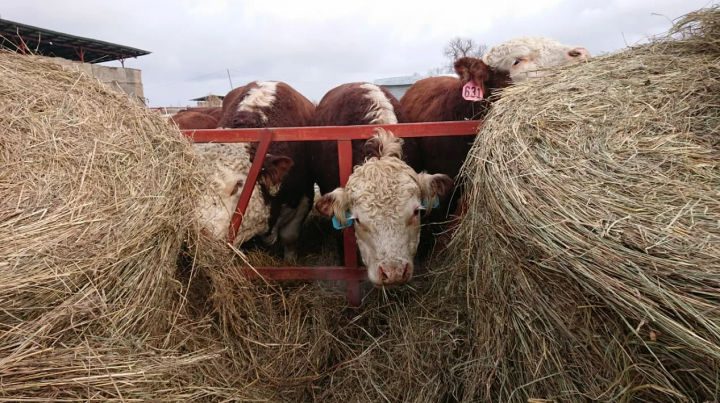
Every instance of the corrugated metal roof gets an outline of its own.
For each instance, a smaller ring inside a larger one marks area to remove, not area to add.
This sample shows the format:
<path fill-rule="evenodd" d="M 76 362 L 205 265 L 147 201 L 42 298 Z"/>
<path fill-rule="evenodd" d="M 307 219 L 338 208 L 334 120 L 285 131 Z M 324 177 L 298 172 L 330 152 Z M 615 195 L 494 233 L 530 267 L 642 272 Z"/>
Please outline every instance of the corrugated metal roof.
<path fill-rule="evenodd" d="M 386 78 L 378 79 L 374 80 L 373 84 L 377 85 L 386 86 L 398 86 L 411 85 L 420 80 L 430 76 L 412 75 L 413 76 L 402 76 Z M 457 77 L 457 74 L 442 74 L 439 76 L 446 76 Z"/>
<path fill-rule="evenodd" d="M 66 59 L 91 63 L 105 62 L 137 57 L 150 54 L 148 51 L 98 40 L 68 34 L 6 20 L 0 19 L 0 48 L 5 48 L 15 51 L 20 49 L 23 45 L 34 52 L 47 56 L 54 56 Z"/>
<path fill-rule="evenodd" d="M 377 79 L 373 81 L 373 84 L 378 85 L 386 86 L 403 85 L 410 85 L 421 79 L 425 78 L 425 76 L 415 75 L 411 76 L 403 76 Z"/>

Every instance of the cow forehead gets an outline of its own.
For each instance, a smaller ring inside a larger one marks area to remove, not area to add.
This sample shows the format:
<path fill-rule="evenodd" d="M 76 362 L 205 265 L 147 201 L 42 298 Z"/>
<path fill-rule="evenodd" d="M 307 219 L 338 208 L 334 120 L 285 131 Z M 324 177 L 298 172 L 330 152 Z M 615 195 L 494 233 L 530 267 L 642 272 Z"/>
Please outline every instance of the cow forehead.
<path fill-rule="evenodd" d="M 195 145 L 196 154 L 201 165 L 201 169 L 208 177 L 225 182 L 236 181 L 240 175 L 248 175 L 251 165 L 247 148 L 247 143 L 204 143 Z"/>
<path fill-rule="evenodd" d="M 363 165 L 357 168 L 348 181 L 346 189 L 349 193 L 353 206 L 359 207 L 367 213 L 373 213 L 377 214 L 388 211 L 396 212 L 404 210 L 409 200 L 421 198 L 421 191 L 417 173 L 406 164 L 398 159 L 385 157 L 381 159 L 370 159 Z"/>

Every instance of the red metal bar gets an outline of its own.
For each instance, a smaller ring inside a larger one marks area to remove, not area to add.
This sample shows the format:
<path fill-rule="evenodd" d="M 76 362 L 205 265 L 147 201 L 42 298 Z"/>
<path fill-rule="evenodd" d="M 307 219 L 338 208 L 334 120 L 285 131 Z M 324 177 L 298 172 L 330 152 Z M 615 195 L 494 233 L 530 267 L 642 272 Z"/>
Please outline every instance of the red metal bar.
<path fill-rule="evenodd" d="M 260 142 L 258 147 L 249 173 L 242 190 L 238 204 L 232 218 L 229 230 L 228 242 L 232 245 L 241 224 L 257 180 L 273 136 L 273 130 L 264 129 L 260 136 Z"/>
<path fill-rule="evenodd" d="M 363 268 L 348 268 L 340 266 L 330 266 L 326 267 L 287 267 L 281 268 L 275 267 L 241 268 L 242 275 L 249 279 L 259 279 L 260 277 L 271 280 L 280 281 L 294 280 L 315 281 L 327 280 L 332 281 L 350 281 L 359 282 L 367 279 L 367 271 Z"/>
<path fill-rule="evenodd" d="M 343 126 L 277 128 L 273 128 L 274 133 L 273 141 L 286 141 L 355 140 L 368 139 L 374 135 L 374 128 L 381 127 L 391 131 L 397 137 L 420 137 L 466 135 L 476 135 L 483 121 L 457 121 L 450 122 L 414 123 L 387 125 Z M 266 129 L 202 129 L 204 130 L 183 131 L 186 135 L 190 134 L 194 141 L 199 143 L 214 142 L 230 143 L 235 142 L 254 142 L 259 141 L 260 136 Z"/>
<path fill-rule="evenodd" d="M 340 186 L 345 187 L 352 172 L 352 142 L 349 140 L 340 140 L 338 143 L 338 157 L 340 180 Z M 357 268 L 357 249 L 353 226 L 342 230 L 344 252 L 345 268 L 351 270 Z M 346 282 L 347 298 L 348 302 L 351 307 L 359 307 L 360 303 L 360 292 L 358 280 L 349 280 Z"/>

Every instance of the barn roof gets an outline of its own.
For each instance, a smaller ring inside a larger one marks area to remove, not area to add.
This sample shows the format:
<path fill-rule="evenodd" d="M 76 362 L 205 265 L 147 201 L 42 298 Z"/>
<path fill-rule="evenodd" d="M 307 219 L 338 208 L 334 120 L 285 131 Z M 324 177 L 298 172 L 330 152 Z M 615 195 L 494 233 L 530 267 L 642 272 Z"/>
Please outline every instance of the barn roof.
<path fill-rule="evenodd" d="M 0 47 L 15 51 L 21 48 L 23 41 L 25 47 L 40 55 L 58 57 L 66 59 L 91 63 L 96 63 L 128 59 L 150 54 L 151 52 L 135 48 L 59 32 L 6 20 L 0 18 Z"/>

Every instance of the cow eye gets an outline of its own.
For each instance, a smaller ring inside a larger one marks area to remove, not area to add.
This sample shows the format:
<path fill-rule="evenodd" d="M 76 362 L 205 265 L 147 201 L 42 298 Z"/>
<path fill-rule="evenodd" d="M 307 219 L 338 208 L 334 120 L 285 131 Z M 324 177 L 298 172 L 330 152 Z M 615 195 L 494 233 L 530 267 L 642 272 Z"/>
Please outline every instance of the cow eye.
<path fill-rule="evenodd" d="M 238 180 L 237 182 L 237 186 L 241 187 L 244 186 L 244 180 L 240 179 L 242 180 Z"/>
<path fill-rule="evenodd" d="M 416 217 L 417 216 L 419 215 L 421 210 L 418 208 L 416 208 L 413 213 Z"/>
<path fill-rule="evenodd" d="M 513 64 L 513 66 L 514 66 L 520 63 L 521 61 L 521 59 L 516 59 Z"/>

